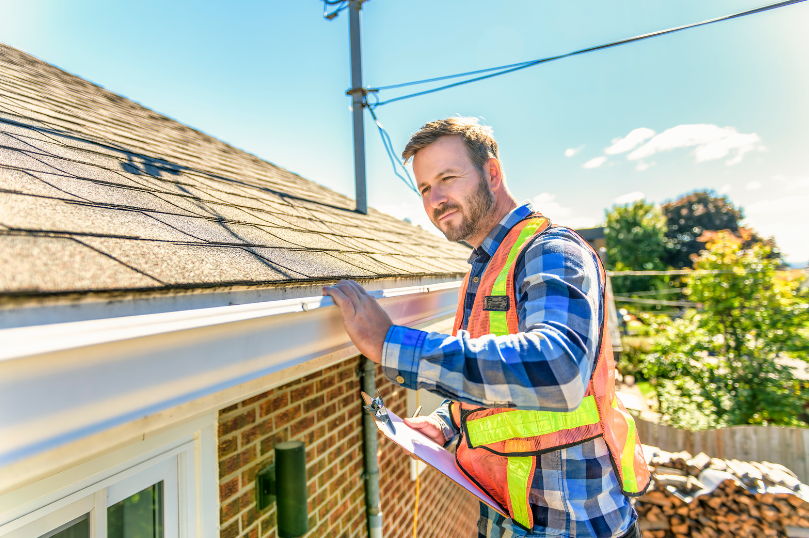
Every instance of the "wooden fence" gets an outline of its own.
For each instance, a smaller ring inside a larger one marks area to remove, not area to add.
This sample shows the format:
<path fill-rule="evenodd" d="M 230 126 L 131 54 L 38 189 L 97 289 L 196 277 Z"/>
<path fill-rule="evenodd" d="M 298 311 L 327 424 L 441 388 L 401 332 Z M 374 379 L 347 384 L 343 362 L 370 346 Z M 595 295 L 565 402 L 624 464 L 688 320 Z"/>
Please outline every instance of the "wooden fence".
<path fill-rule="evenodd" d="M 766 426 L 739 426 L 721 429 L 694 431 L 681 429 L 635 418 L 638 434 L 643 444 L 655 446 L 667 451 L 674 452 L 685 450 L 693 455 L 703 452 L 712 457 L 750 461 L 767 461 L 780 464 L 792 470 L 802 482 L 809 485 L 809 429 Z"/>

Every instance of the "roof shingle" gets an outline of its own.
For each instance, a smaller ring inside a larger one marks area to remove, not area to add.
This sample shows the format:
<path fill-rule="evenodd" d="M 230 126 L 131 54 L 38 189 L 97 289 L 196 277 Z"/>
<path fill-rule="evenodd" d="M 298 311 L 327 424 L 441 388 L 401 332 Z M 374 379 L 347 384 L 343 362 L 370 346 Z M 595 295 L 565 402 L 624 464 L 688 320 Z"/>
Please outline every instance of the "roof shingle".
<path fill-rule="evenodd" d="M 264 284 L 340 278 L 382 278 L 396 276 L 460 276 L 466 269 L 467 248 L 442 239 L 408 223 L 372 209 L 368 216 L 355 213 L 353 200 L 155 112 L 10 47 L 0 44 L 0 259 L 5 270 L 0 274 L 0 294 L 79 293 L 93 291 Z"/>

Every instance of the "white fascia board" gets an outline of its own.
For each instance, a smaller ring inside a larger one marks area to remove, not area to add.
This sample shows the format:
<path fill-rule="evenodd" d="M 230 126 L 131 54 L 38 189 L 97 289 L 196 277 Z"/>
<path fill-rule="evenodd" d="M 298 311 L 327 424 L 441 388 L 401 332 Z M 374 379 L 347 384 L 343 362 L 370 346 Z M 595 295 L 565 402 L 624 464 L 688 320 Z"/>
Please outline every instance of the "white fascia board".
<path fill-rule="evenodd" d="M 283 370 L 299 367 L 320 357 L 353 347 L 336 307 L 328 296 L 270 302 L 0 330 L 0 468 L 64 445 Z M 371 292 L 396 324 L 413 326 L 452 313 L 456 309 L 460 282 Z"/>

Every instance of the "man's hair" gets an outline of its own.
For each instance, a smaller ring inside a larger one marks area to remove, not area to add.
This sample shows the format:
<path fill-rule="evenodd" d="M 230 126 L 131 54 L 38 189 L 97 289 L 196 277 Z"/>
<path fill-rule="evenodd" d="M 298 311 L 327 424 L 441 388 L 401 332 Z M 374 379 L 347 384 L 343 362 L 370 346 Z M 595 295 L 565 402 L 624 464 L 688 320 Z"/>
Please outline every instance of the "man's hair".
<path fill-rule="evenodd" d="M 498 147 L 493 135 L 491 127 L 479 124 L 478 119 L 473 117 L 449 117 L 449 118 L 433 121 L 426 124 L 411 137 L 402 153 L 402 158 L 406 164 L 417 152 L 435 142 L 442 137 L 456 135 L 461 137 L 467 149 L 470 159 L 482 178 L 485 178 L 484 167 L 490 158 L 499 158 Z"/>

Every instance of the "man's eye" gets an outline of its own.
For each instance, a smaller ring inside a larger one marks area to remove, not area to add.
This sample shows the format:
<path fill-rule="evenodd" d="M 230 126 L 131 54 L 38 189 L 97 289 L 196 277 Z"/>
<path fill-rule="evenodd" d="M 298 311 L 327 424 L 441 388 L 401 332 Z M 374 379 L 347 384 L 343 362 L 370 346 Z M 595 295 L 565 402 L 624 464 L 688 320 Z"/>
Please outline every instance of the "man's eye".
<path fill-rule="evenodd" d="M 429 187 L 424 188 L 421 192 L 422 197 L 423 196 L 429 191 Z"/>

